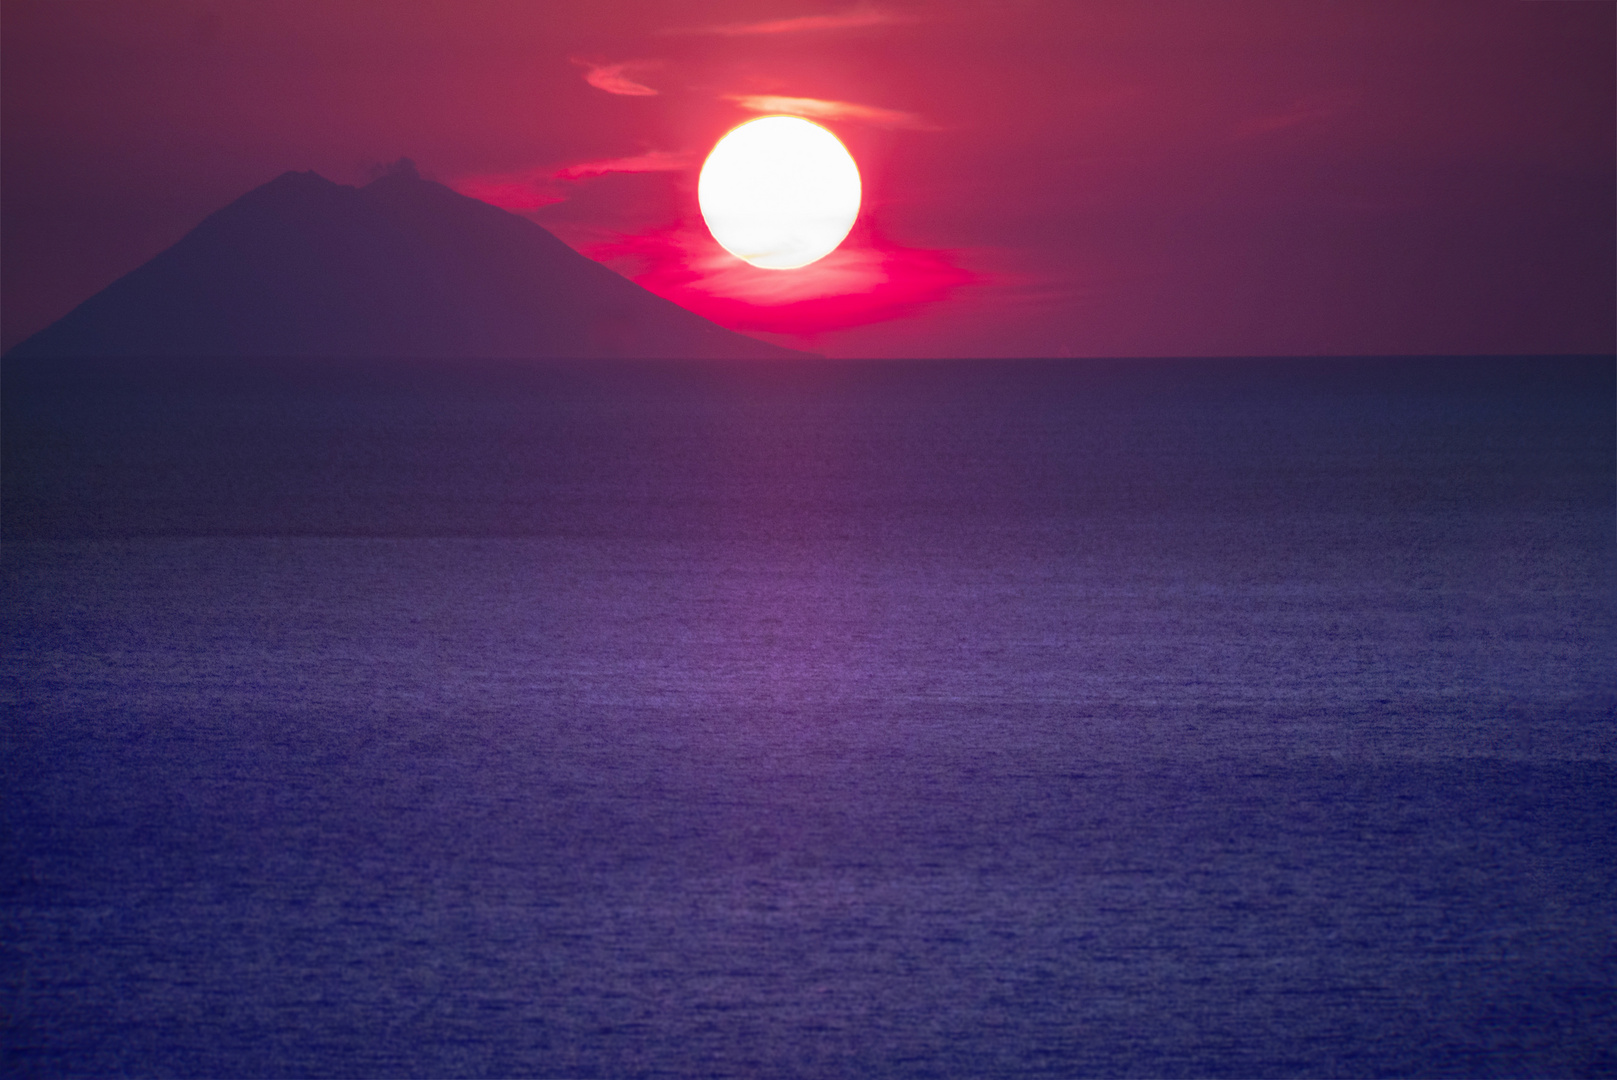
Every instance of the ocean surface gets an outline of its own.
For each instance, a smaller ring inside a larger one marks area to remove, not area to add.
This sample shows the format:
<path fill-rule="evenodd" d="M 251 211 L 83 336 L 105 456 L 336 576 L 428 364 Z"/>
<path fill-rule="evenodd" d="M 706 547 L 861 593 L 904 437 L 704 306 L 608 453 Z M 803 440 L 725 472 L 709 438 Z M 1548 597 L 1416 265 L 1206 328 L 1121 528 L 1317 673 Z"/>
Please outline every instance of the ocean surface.
<path fill-rule="evenodd" d="M 579 364 L 9 363 L 4 367 L 0 583 L 4 1072 L 32 1076 L 437 1077 L 1592 1076 L 1617 1074 L 1617 384 L 1612 359 L 1529 358 Z"/>

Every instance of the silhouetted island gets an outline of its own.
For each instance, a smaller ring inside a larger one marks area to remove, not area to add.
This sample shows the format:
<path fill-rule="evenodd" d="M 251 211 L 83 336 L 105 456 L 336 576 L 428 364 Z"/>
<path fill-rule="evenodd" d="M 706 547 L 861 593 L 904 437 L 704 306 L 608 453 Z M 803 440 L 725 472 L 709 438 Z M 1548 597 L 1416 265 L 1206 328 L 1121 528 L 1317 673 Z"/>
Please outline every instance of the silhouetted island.
<path fill-rule="evenodd" d="M 287 172 L 213 213 L 174 245 L 9 351 L 7 358 L 102 357 L 377 357 L 782 358 L 805 355 L 729 331 L 645 289 L 578 253 L 537 224 L 423 178 L 404 160 L 362 189 L 333 182 L 313 172 Z"/>

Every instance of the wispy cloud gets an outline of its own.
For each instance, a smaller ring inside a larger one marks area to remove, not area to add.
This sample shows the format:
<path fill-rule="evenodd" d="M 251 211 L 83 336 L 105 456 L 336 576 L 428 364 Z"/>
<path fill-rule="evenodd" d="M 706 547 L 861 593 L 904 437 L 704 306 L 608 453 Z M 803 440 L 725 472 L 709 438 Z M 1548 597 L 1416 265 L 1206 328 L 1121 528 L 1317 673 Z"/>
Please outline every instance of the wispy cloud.
<path fill-rule="evenodd" d="M 805 16 L 749 23 L 737 23 L 666 31 L 675 34 L 707 34 L 727 36 L 775 35 L 806 32 L 854 29 L 911 22 L 913 17 L 876 9 L 859 9 L 838 14 Z"/>
<path fill-rule="evenodd" d="M 657 96 L 659 91 L 628 78 L 627 71 L 648 66 L 643 63 L 627 62 L 612 64 L 602 64 L 575 58 L 572 62 L 586 69 L 584 77 L 588 84 L 607 93 L 626 96 Z"/>
<path fill-rule="evenodd" d="M 940 130 L 916 115 L 905 112 L 862 105 L 854 103 L 819 99 L 770 95 L 726 95 L 724 99 L 732 101 L 748 111 L 770 114 L 789 114 L 811 118 L 858 121 L 884 127 L 923 130 Z"/>
<path fill-rule="evenodd" d="M 513 212 L 529 211 L 566 200 L 567 196 L 552 180 L 548 172 L 530 170 L 525 172 L 511 173 L 465 175 L 451 180 L 448 185 L 458 192 Z"/>
<path fill-rule="evenodd" d="M 1301 99 L 1282 112 L 1252 118 L 1236 126 L 1235 135 L 1239 138 L 1249 138 L 1308 124 L 1332 117 L 1346 110 L 1353 102 L 1351 95 L 1336 94 L 1315 96 Z"/>
<path fill-rule="evenodd" d="M 660 151 L 651 151 L 644 154 L 628 157 L 579 163 L 562 168 L 553 175 L 559 180 L 576 180 L 616 172 L 636 173 L 670 171 L 676 171 L 687 167 L 692 160 L 689 154 Z"/>
<path fill-rule="evenodd" d="M 537 167 L 517 172 L 469 174 L 452 179 L 448 185 L 460 193 L 514 212 L 526 212 L 569 199 L 569 190 L 564 181 L 575 181 L 616 172 L 633 173 L 675 171 L 687 167 L 692 160 L 690 155 L 663 151 L 651 151 L 636 156 L 583 162 L 561 167 Z"/>

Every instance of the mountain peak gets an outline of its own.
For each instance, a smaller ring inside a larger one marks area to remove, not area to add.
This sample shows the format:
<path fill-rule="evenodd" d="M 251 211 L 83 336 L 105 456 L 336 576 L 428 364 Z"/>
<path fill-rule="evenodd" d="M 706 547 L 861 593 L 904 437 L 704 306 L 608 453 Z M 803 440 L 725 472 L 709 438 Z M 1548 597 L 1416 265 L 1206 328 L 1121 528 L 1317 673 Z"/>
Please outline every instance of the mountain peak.
<path fill-rule="evenodd" d="M 290 170 L 242 196 L 242 200 L 264 193 L 275 193 L 323 189 L 327 190 L 347 187 L 328 179 L 312 170 L 304 171 Z"/>
<path fill-rule="evenodd" d="M 804 355 L 734 333 L 661 298 L 576 252 L 532 222 L 422 178 L 411 160 L 403 157 L 362 188 L 338 184 L 312 171 L 283 173 L 211 215 L 173 246 L 10 351 L 8 357 L 138 356 L 513 357 L 781 358 Z"/>

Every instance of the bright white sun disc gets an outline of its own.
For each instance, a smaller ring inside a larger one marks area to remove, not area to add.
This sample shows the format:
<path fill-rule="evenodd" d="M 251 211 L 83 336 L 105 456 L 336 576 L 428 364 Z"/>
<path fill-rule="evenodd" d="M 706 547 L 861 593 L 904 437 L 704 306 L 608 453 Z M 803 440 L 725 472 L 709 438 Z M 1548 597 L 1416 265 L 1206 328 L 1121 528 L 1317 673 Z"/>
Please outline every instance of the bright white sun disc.
<path fill-rule="evenodd" d="M 799 117 L 782 115 L 754 119 L 728 132 L 714 147 L 701 169 L 698 187 L 699 207 L 713 237 L 729 252 L 759 268 L 786 270 L 806 266 L 833 252 L 852 228 L 860 207 L 861 187 L 857 165 L 841 142 L 829 130 Z"/>

